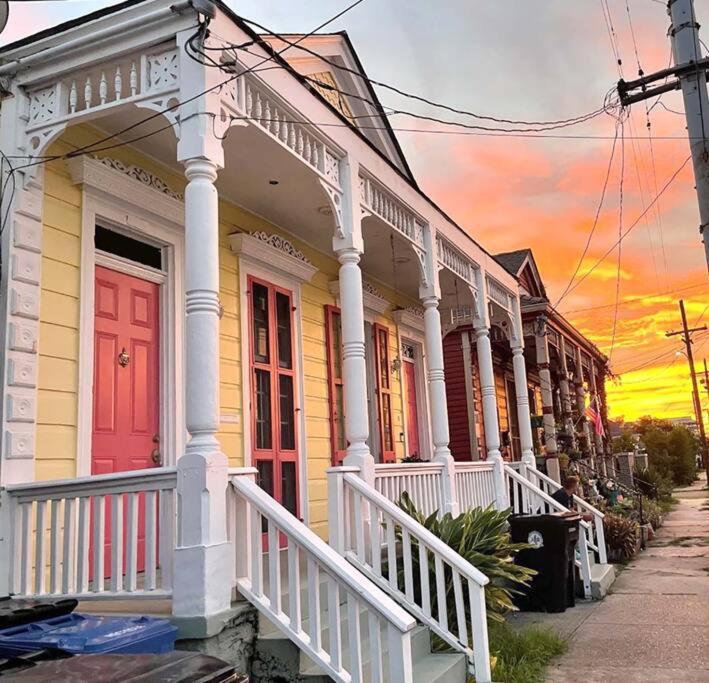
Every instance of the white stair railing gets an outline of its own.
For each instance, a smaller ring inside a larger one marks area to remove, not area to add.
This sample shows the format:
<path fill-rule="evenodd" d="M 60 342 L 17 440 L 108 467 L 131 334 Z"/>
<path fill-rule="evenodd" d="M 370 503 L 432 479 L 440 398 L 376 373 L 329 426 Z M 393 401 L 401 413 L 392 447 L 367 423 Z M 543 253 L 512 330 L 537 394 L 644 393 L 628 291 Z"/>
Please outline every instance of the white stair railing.
<path fill-rule="evenodd" d="M 169 597 L 172 592 L 172 566 L 175 531 L 176 468 L 156 468 L 62 480 L 10 485 L 0 491 L 0 584 L 7 579 L 6 592 L 20 596 L 62 595 L 83 599 L 121 597 Z"/>
<path fill-rule="evenodd" d="M 330 519 L 330 543 L 354 565 L 453 648 L 466 655 L 479 683 L 488 683 L 491 679 L 484 587 L 489 581 L 487 577 L 397 506 L 361 479 L 356 468 L 342 467 L 328 470 L 330 510 L 339 510 L 339 515 Z"/>
<path fill-rule="evenodd" d="M 417 508 L 428 515 L 443 507 L 443 464 L 436 462 L 379 464 L 375 466 L 375 489 L 390 500 L 397 501 L 401 496 L 405 491 L 416 502 Z"/>
<path fill-rule="evenodd" d="M 506 465 L 504 469 L 506 483 L 510 498 L 510 506 L 514 514 L 535 514 L 566 513 L 568 509 L 523 476 Z M 575 561 L 579 568 L 584 589 L 584 595 L 587 599 L 591 599 L 591 573 L 588 543 L 589 524 L 581 519 L 577 546 L 578 556 Z M 533 470 L 528 467 L 528 472 Z"/>
<path fill-rule="evenodd" d="M 574 496 L 574 502 L 578 511 L 592 515 L 593 519 L 587 526 L 586 531 L 588 548 L 596 552 L 600 564 L 607 564 L 607 551 L 605 542 L 603 521 L 604 517 L 603 513 L 592 505 L 578 496 Z M 529 468 L 527 472 L 529 479 L 540 489 L 551 496 L 555 492 L 561 488 L 560 484 L 543 473 L 535 469 Z"/>
<path fill-rule="evenodd" d="M 233 493 L 229 526 L 235 549 L 235 584 L 239 591 L 288 638 L 332 678 L 343 683 L 366 681 L 370 682 L 411 683 L 413 679 L 411 644 L 411 632 L 416 626 L 415 619 L 306 526 L 277 502 L 254 482 L 255 469 L 230 470 Z M 285 577 L 287 592 L 282 589 Z"/>

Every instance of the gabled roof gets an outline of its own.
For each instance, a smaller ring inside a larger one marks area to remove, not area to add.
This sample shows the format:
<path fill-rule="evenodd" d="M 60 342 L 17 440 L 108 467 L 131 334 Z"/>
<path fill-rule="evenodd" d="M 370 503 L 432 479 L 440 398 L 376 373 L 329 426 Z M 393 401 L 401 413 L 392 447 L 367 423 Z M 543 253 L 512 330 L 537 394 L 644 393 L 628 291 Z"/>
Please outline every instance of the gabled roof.
<path fill-rule="evenodd" d="M 531 249 L 527 248 L 519 250 L 494 255 L 494 259 L 511 274 L 516 277 L 519 281 L 524 294 L 530 297 L 546 299 L 546 291 L 538 269 Z"/>
<path fill-rule="evenodd" d="M 401 148 L 377 95 L 346 31 L 332 33 L 320 33 L 312 35 L 295 34 L 261 35 L 282 57 L 292 68 L 307 79 L 306 85 L 320 95 L 342 115 L 401 171 L 413 182 L 414 178 Z M 285 41 L 298 42 L 297 46 L 290 49 Z"/>

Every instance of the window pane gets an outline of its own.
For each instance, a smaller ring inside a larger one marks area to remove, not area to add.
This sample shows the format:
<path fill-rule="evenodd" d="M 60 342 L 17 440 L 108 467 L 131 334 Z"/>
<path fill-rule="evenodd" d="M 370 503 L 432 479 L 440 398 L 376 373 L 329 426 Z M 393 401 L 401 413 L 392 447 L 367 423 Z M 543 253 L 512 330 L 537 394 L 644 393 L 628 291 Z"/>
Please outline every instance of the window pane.
<path fill-rule="evenodd" d="M 335 421 L 334 425 L 336 450 L 341 451 L 345 450 L 347 446 L 345 437 L 344 422 L 344 389 L 342 385 L 337 385 L 335 388 L 336 397 L 335 414 Z"/>
<path fill-rule="evenodd" d="M 295 450 L 295 429 L 294 410 L 293 387 L 293 377 L 286 375 L 280 375 L 279 380 L 280 418 L 280 445 L 282 450 Z"/>
<path fill-rule="evenodd" d="M 256 362 L 269 363 L 269 331 L 268 326 L 269 318 L 268 289 L 264 286 L 253 282 L 252 287 L 253 331 L 254 359 Z"/>
<path fill-rule="evenodd" d="M 281 468 L 282 504 L 292 515 L 297 515 L 297 502 L 296 479 L 296 466 L 294 462 L 281 462 Z"/>
<path fill-rule="evenodd" d="M 292 369 L 292 357 L 291 316 L 291 306 L 290 297 L 282 293 L 276 293 L 277 329 L 278 355 L 279 367 Z"/>
<path fill-rule="evenodd" d="M 342 376 L 342 352 L 341 329 L 341 317 L 339 313 L 332 313 L 332 332 L 331 341 L 332 347 L 331 351 L 333 360 L 334 377 L 339 380 Z"/>
<path fill-rule="evenodd" d="M 256 462 L 257 474 L 257 482 L 262 489 L 272 497 L 274 492 L 273 485 L 273 462 L 268 460 L 259 460 Z"/>
<path fill-rule="evenodd" d="M 255 369 L 255 376 L 256 408 L 256 448 L 261 449 L 269 449 L 272 447 L 271 428 L 272 421 L 271 414 L 271 397 L 270 372 L 265 370 Z"/>
<path fill-rule="evenodd" d="M 390 400 L 391 398 L 389 394 L 383 394 L 381 398 L 382 400 L 382 411 L 384 446 L 384 451 L 392 451 L 393 449 L 392 427 L 391 420 L 391 405 Z"/>
<path fill-rule="evenodd" d="M 384 330 L 378 330 L 379 358 L 379 365 L 380 379 L 382 387 L 387 388 L 389 387 L 388 356 L 388 333 Z"/>

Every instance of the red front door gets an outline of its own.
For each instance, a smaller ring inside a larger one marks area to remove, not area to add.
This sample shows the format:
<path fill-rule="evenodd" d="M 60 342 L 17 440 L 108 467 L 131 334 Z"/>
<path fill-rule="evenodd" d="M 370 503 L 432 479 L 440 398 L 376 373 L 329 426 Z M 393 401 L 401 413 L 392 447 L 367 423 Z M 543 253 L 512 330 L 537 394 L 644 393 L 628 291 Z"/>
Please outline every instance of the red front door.
<path fill-rule="evenodd" d="M 418 404 L 416 390 L 416 370 L 414 362 L 405 359 L 403 362 L 406 404 L 407 416 L 407 433 L 408 457 L 421 457 L 419 438 Z"/>
<path fill-rule="evenodd" d="M 94 364 L 92 462 L 92 474 L 102 474 L 153 467 L 157 464 L 150 455 L 159 447 L 159 285 L 102 267 L 96 267 L 95 278 Z M 138 563 L 141 570 L 144 563 L 144 501 L 141 495 L 139 510 Z M 110 528 L 107 508 L 106 553 L 110 553 Z M 110 567 L 110 555 L 106 554 L 105 567 Z"/>
<path fill-rule="evenodd" d="M 293 333 L 293 301 L 291 292 L 260 280 L 249 278 L 248 284 L 250 327 L 250 358 L 252 458 L 258 473 L 259 484 L 264 490 L 297 517 L 299 511 L 298 490 L 298 457 L 295 396 L 296 386 Z"/>

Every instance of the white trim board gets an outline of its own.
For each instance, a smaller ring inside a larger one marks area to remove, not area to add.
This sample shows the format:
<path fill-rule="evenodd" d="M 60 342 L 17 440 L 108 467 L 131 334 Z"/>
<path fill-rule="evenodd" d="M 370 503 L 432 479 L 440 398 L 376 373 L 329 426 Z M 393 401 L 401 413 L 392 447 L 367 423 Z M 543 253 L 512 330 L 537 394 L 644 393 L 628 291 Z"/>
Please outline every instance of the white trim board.
<path fill-rule="evenodd" d="M 160 444 L 164 466 L 174 466 L 185 445 L 184 384 L 184 297 L 183 293 L 184 235 L 182 224 L 182 203 L 98 163 L 84 158 L 84 164 L 71 169 L 75 182 L 83 182 L 82 202 L 81 251 L 77 438 L 76 476 L 88 476 L 91 472 L 94 358 L 93 360 L 95 265 L 102 265 L 155 282 L 162 280 L 160 296 Z M 97 223 L 160 247 L 163 253 L 163 272 L 148 268 L 113 255 L 96 252 L 94 245 L 95 228 Z M 91 167 L 91 163 L 101 165 L 101 174 L 76 173 Z M 161 218 L 152 210 L 166 209 L 165 200 L 173 207 L 165 213 L 166 218 Z"/>

